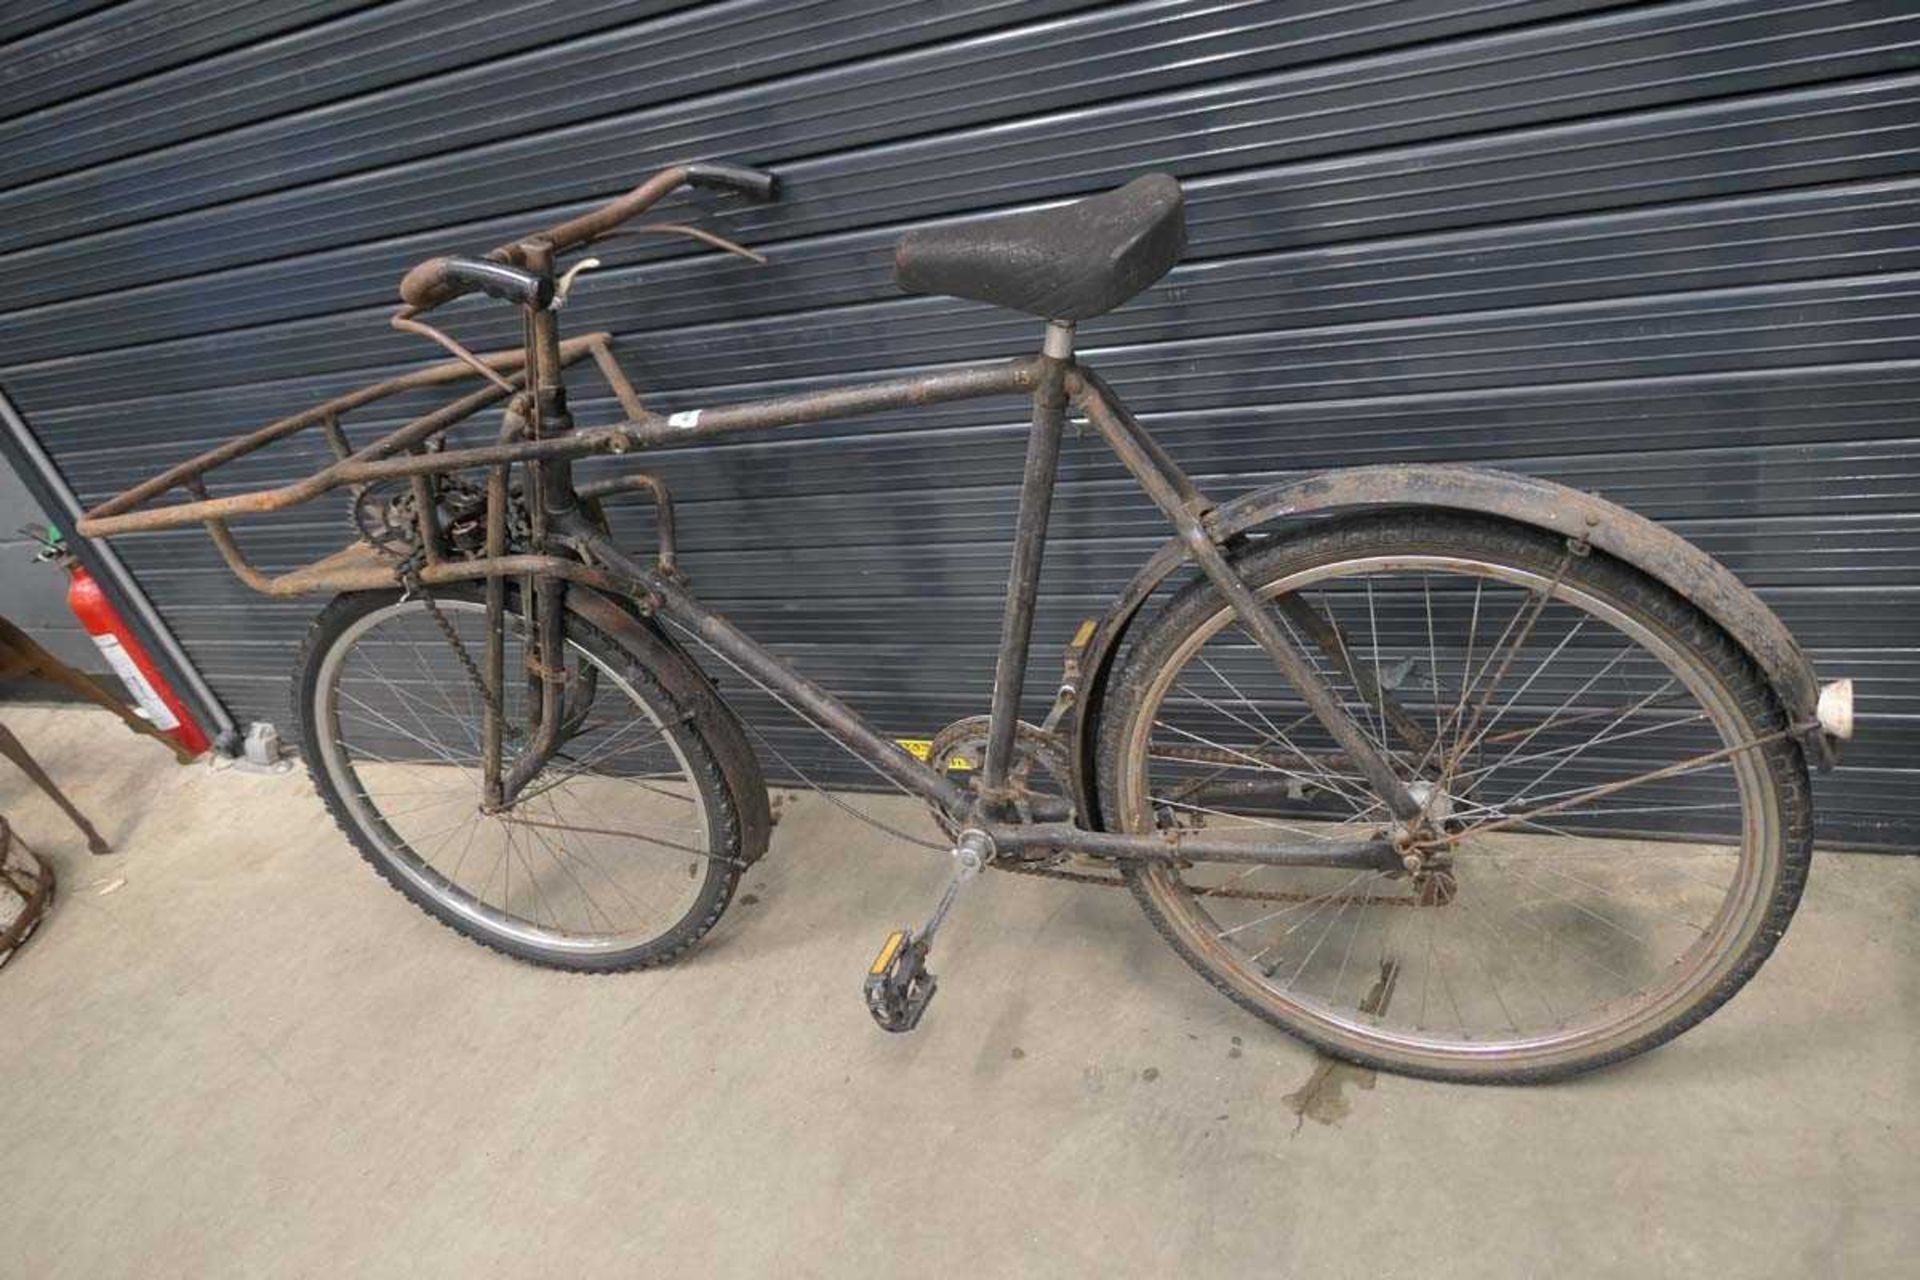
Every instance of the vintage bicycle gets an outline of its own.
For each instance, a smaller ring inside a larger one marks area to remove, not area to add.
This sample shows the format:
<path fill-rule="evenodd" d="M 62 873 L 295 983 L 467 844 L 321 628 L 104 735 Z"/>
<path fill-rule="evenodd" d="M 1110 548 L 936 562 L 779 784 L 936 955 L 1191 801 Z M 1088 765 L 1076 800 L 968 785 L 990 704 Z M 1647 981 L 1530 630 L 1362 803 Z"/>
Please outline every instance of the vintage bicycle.
<path fill-rule="evenodd" d="M 799 395 L 654 413 L 641 401 L 603 332 L 562 339 L 561 307 L 597 259 L 566 262 L 684 186 L 774 200 L 773 175 L 722 163 L 667 168 L 605 207 L 476 258 L 434 257 L 406 274 L 394 325 L 446 346 L 454 360 L 344 395 L 210 451 L 94 508 L 78 527 L 93 538 L 202 523 L 235 573 L 268 596 L 329 594 L 300 655 L 292 710 L 314 786 L 351 842 L 400 892 L 465 936 L 536 965 L 608 973 L 670 962 L 715 925 L 770 836 L 761 750 L 779 751 L 733 710 L 718 685 L 755 687 L 841 744 L 879 778 L 930 804 L 952 872 L 925 925 L 891 932 L 863 981 L 869 1012 L 891 1032 L 915 1027 L 936 991 L 929 951 L 962 886 L 988 868 L 1128 887 L 1172 947 L 1222 994 L 1329 1053 L 1396 1071 L 1467 1082 L 1554 1079 L 1649 1049 L 1703 1019 L 1753 975 L 1788 924 L 1811 861 L 1809 763 L 1828 768 L 1853 724 L 1850 683 L 1822 684 L 1780 620 L 1728 571 L 1682 538 L 1606 500 L 1537 478 L 1457 466 L 1373 466 L 1318 475 L 1212 501 L 1074 351 L 1075 324 L 1121 305 L 1169 272 L 1186 247 L 1182 190 L 1163 174 L 1063 206 L 915 229 L 898 244 L 896 278 L 907 291 L 983 300 L 1045 321 L 1038 355 Z M 604 460 L 838 417 L 983 397 L 1024 397 L 1032 412 L 989 710 L 942 731 L 920 759 L 697 598 L 678 562 L 672 500 L 663 480 Z M 1068 419 L 1087 423 L 1172 526 L 1172 538 L 1067 645 L 1059 692 L 1039 724 L 1019 719 L 1051 503 Z M 348 492 L 357 536 L 337 554 L 272 575 L 252 565 L 228 524 L 341 491 Z M 268 445 L 317 428 L 334 459 L 298 483 L 213 495 L 207 474 Z M 422 316 L 475 290 L 520 310 L 522 349 L 479 356 Z M 383 398 L 475 379 L 479 386 L 369 442 L 354 444 L 342 419 Z M 608 426 L 575 426 L 567 374 L 591 360 L 626 417 Z M 615 538 L 609 508 L 655 510 L 650 556 Z M 695 226 L 658 222 L 621 231 L 681 235 L 752 258 L 752 251 Z M 456 428 L 489 406 L 504 406 L 496 435 L 463 439 Z"/>

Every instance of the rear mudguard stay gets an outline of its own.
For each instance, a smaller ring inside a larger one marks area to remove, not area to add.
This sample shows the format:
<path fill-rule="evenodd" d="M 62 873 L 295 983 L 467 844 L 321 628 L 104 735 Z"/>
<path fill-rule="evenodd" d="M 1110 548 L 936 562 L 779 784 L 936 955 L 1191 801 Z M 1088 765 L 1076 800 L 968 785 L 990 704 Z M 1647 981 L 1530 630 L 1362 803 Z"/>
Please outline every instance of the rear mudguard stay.
<path fill-rule="evenodd" d="M 595 626 L 625 644 L 647 670 L 690 715 L 692 724 L 711 748 L 728 786 L 741 824 L 742 858 L 750 864 L 758 860 L 768 848 L 772 823 L 766 782 L 759 762 L 735 713 L 692 660 L 654 623 L 638 618 L 603 594 L 578 584 L 568 585 L 567 606 Z"/>
<path fill-rule="evenodd" d="M 1774 612 L 1720 563 L 1681 537 L 1613 502 L 1548 480 L 1488 469 L 1437 465 L 1385 465 L 1327 472 L 1248 493 L 1214 510 L 1206 521 L 1218 543 L 1270 523 L 1308 514 L 1386 507 L 1418 507 L 1485 514 L 1577 539 L 1648 574 L 1696 604 L 1747 652 L 1768 679 L 1793 725 L 1813 724 L 1819 689 L 1812 665 Z M 1100 827 L 1091 755 L 1098 731 L 1098 713 L 1122 638 L 1145 601 L 1187 563 L 1185 548 L 1175 539 L 1158 550 L 1110 606 L 1072 665 L 1077 668 L 1071 757 L 1078 810 L 1089 827 Z M 1812 761 L 1826 768 L 1833 762 L 1835 744 L 1814 728 L 1801 735 Z"/>

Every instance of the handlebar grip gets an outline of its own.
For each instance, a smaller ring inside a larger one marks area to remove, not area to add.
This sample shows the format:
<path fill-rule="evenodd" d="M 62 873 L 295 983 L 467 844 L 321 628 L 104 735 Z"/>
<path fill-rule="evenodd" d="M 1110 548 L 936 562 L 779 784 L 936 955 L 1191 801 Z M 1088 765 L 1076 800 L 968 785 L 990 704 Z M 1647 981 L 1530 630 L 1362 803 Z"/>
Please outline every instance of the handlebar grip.
<path fill-rule="evenodd" d="M 553 298 L 552 280 L 501 263 L 472 259 L 437 257 L 423 262 L 411 270 L 401 282 L 400 294 L 403 301 L 418 310 L 426 310 L 473 290 L 477 290 L 497 299 L 537 309 L 544 308 Z"/>
<path fill-rule="evenodd" d="M 777 199 L 778 181 L 774 174 L 741 166 L 722 163 L 696 163 L 685 166 L 686 182 L 690 186 L 733 191 L 759 203 L 767 203 Z"/>

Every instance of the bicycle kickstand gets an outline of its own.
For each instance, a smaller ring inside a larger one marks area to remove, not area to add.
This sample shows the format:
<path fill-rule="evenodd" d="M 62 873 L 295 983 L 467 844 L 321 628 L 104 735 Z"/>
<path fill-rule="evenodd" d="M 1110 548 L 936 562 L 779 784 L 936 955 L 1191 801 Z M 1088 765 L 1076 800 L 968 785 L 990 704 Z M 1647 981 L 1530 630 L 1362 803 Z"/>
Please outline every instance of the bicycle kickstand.
<path fill-rule="evenodd" d="M 937 990 L 937 979 L 925 966 L 935 935 L 951 909 L 962 887 L 979 873 L 993 856 L 992 841 L 983 833 L 976 830 L 963 831 L 952 851 L 954 870 L 930 918 L 918 934 L 904 928 L 890 933 L 869 969 L 863 988 L 867 1006 L 876 1023 L 887 1032 L 902 1033 L 915 1029 Z"/>

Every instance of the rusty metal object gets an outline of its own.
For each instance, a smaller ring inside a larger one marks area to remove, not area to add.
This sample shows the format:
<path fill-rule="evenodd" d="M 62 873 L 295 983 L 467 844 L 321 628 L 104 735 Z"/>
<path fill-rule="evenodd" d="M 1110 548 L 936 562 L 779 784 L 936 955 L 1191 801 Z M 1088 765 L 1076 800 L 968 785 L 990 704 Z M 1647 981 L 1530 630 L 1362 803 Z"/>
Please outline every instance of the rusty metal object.
<path fill-rule="evenodd" d="M 538 257 L 562 254 L 585 246 L 609 234 L 683 186 L 702 186 L 731 190 L 762 201 L 773 198 L 775 184 L 772 176 L 732 166 L 716 164 L 673 165 L 656 173 L 626 193 L 603 206 L 538 233 L 498 246 L 484 255 L 485 260 L 512 267 L 529 268 Z M 434 258 L 421 263 L 409 272 L 400 285 L 401 298 L 411 308 L 423 311 L 457 296 L 444 287 L 443 269 L 446 259 Z M 669 223 L 664 229 L 718 242 L 723 238 Z M 758 256 L 728 241 L 718 245 L 751 257 Z"/>
<path fill-rule="evenodd" d="M 1072 355 L 1073 325 L 1056 323 L 1048 325 L 1046 349 L 1038 365 L 1032 399 L 1032 416 L 1014 539 L 1015 548 L 1008 574 L 984 763 L 978 783 L 980 795 L 990 806 L 1010 806 L 1015 798 L 1009 786 L 1020 701 L 1024 687 L 1033 620 L 1065 420 L 1067 372 Z"/>
<path fill-rule="evenodd" d="M 11 915 L 0 921 L 0 964 L 4 964 L 33 933 L 51 906 L 55 890 L 55 879 L 52 867 L 17 837 L 4 816 L 0 816 L 0 881 L 20 902 Z"/>
<path fill-rule="evenodd" d="M 688 169 L 677 165 L 653 175 L 625 195 L 592 212 L 573 218 L 541 233 L 495 247 L 484 256 L 487 260 L 517 267 L 525 267 L 531 247 L 543 241 L 548 252 L 563 252 L 585 245 L 647 209 L 688 182 Z M 409 272 L 400 285 L 400 296 L 409 307 L 425 310 L 450 299 L 454 294 L 442 291 L 441 268 L 444 258 L 424 261 Z"/>
<path fill-rule="evenodd" d="M 263 574 L 247 562 L 224 525 L 208 531 L 231 569 L 250 588 L 276 598 L 387 588 L 396 585 L 396 562 L 365 543 L 352 544 L 312 564 L 277 575 Z M 560 556 L 516 554 L 492 558 L 444 561 L 421 568 L 416 577 L 427 587 L 499 577 L 547 575 L 621 594 L 630 594 L 641 588 L 637 583 Z"/>
<path fill-rule="evenodd" d="M 1151 758 L 1228 767 L 1252 762 L 1278 769 L 1344 769 L 1351 763 L 1344 754 L 1337 752 L 1307 753 L 1256 746 L 1227 750 L 1188 743 L 1155 741 L 1148 745 Z"/>
<path fill-rule="evenodd" d="M 1345 712 L 1341 698 L 1318 669 L 1285 632 L 1276 615 L 1234 569 L 1204 518 L 1208 504 L 1172 479 L 1171 461 L 1140 443 L 1138 427 L 1128 425 L 1095 386 L 1082 379 L 1068 379 L 1073 402 L 1087 417 L 1145 492 L 1178 531 L 1184 555 L 1197 565 L 1231 606 L 1243 630 L 1258 644 L 1366 779 L 1372 791 L 1398 820 L 1411 824 L 1421 819 L 1421 808 L 1370 736 Z"/>
<path fill-rule="evenodd" d="M 483 357 L 477 355 L 439 328 L 420 321 L 403 312 L 394 316 L 390 321 L 391 326 L 399 331 L 425 337 L 449 351 L 463 364 L 506 394 L 513 394 L 514 385 L 491 367 Z"/>
<path fill-rule="evenodd" d="M 24 744 L 5 725 L 0 725 L 0 755 L 8 759 L 42 790 L 81 832 L 87 841 L 90 853 L 104 855 L 112 852 L 110 845 L 88 819 L 59 788 L 52 778 L 27 750 Z"/>
<path fill-rule="evenodd" d="M 984 828 L 999 850 L 1057 849 L 1120 860 L 1171 864 L 1204 861 L 1232 864 L 1295 867 L 1329 867 L 1392 872 L 1401 869 L 1400 856 L 1390 840 L 1373 840 L 1302 842 L 1221 840 L 1179 830 L 1158 834 L 1128 834 L 1090 831 L 1062 824 L 1039 824 L 1020 826 L 988 826 Z"/>
<path fill-rule="evenodd" d="M 653 474 L 641 472 L 627 474 L 578 485 L 575 492 L 581 499 L 597 501 L 621 492 L 645 492 L 653 500 L 656 511 L 656 561 L 661 573 L 684 581 L 677 568 L 677 558 L 674 511 L 670 494 L 665 482 Z"/>
<path fill-rule="evenodd" d="M 619 571 L 647 580 L 660 613 L 671 618 L 748 675 L 775 688 L 886 777 L 950 811 L 962 814 L 969 810 L 969 795 L 942 774 L 937 774 L 873 728 L 837 698 L 749 638 L 722 615 L 699 602 L 684 589 L 623 552 L 577 513 L 563 521 L 563 527 L 597 559 Z"/>
<path fill-rule="evenodd" d="M 768 260 L 765 256 L 728 238 L 703 229 L 680 223 L 652 223 L 603 234 L 602 239 L 646 233 L 676 235 L 695 240 L 760 265 L 765 265 Z"/>
<path fill-rule="evenodd" d="M 624 425 L 631 448 L 668 446 L 737 432 L 798 426 L 829 419 L 887 410 L 906 409 L 957 400 L 1029 393 L 1036 384 L 1039 359 L 1025 359 L 991 365 L 984 365 L 733 405 L 687 410 L 664 416 L 651 414 Z"/>
<path fill-rule="evenodd" d="M 613 354 L 610 342 L 598 342 L 591 347 L 591 354 L 597 369 L 613 391 L 622 409 L 630 418 L 641 419 L 650 416 L 629 379 Z"/>
<path fill-rule="evenodd" d="M 1318 893 L 1303 891 L 1252 889 L 1236 884 L 1194 889 L 1195 898 L 1286 904 L 1317 902 L 1336 908 L 1356 903 L 1385 908 L 1445 906 L 1453 900 L 1455 887 L 1451 872 L 1433 873 L 1411 894 L 1386 896 L 1376 892 L 1363 895 Z M 1052 865 L 1042 861 L 1016 861 L 1001 859 L 988 864 L 995 871 L 1097 887 L 1126 888 L 1126 878 L 1117 871 L 1089 871 Z"/>
<path fill-rule="evenodd" d="M 463 362 L 453 361 L 405 374 L 349 392 L 209 450 L 88 510 L 77 524 L 77 533 L 90 538 L 179 527 L 212 519 L 273 512 L 296 506 L 344 484 L 389 476 L 450 470 L 477 464 L 449 453 L 431 457 L 452 459 L 441 466 L 419 459 L 412 468 L 381 460 L 428 440 L 508 394 L 491 385 L 414 420 L 301 481 L 277 488 L 159 507 L 147 507 L 155 498 L 203 478 L 212 470 L 306 429 L 331 423 L 330 440 L 338 431 L 338 417 L 374 402 L 407 391 L 447 384 L 474 376 Z M 596 333 L 569 340 L 560 348 L 567 364 L 589 355 L 595 346 L 610 344 L 609 334 Z M 518 371 L 524 364 L 524 352 L 500 352 L 480 357 L 493 369 Z"/>
<path fill-rule="evenodd" d="M 659 413 L 646 410 L 601 333 L 561 342 L 553 305 L 556 255 L 591 243 L 686 183 L 770 196 L 771 177 L 720 165 L 669 168 L 605 207 L 490 252 L 491 269 L 470 260 L 432 259 L 407 275 L 402 323 L 470 286 L 522 303 L 524 351 L 471 358 L 491 381 L 355 452 L 338 426 L 341 414 L 395 392 L 474 376 L 465 348 L 434 330 L 462 359 L 348 394 L 208 452 L 93 509 L 78 526 L 88 537 L 203 523 L 232 569 L 250 586 L 274 596 L 391 587 L 399 567 L 412 589 L 485 579 L 490 638 L 477 678 L 490 695 L 503 687 L 497 642 L 508 577 L 524 578 L 533 636 L 527 735 L 510 771 L 500 769 L 501 724 L 491 711 L 482 736 L 489 802 L 508 803 L 561 739 L 563 614 L 575 611 L 658 657 L 714 712 L 707 727 L 728 742 L 741 805 L 764 804 L 764 785 L 737 721 L 658 629 L 615 601 L 671 620 L 893 782 L 988 835 L 1007 852 L 1060 850 L 1141 863 L 1216 862 L 1397 870 L 1405 850 L 1382 838 L 1342 842 L 1224 841 L 1186 830 L 1132 836 L 1101 831 L 1083 759 L 1109 668 L 1126 626 L 1153 590 L 1187 562 L 1210 577 L 1339 747 L 1337 756 L 1409 828 L 1423 812 L 1300 646 L 1310 642 L 1417 746 L 1425 732 L 1352 662 L 1338 629 L 1309 609 L 1270 610 L 1233 566 L 1234 539 L 1265 522 L 1321 511 L 1400 504 L 1475 511 L 1553 531 L 1631 563 L 1694 600 L 1754 656 L 1781 692 L 1795 733 L 1823 752 L 1812 671 L 1779 620 L 1729 572 L 1675 535 L 1602 499 L 1544 481 L 1463 467 L 1364 467 L 1264 489 L 1216 508 L 1092 370 L 1073 362 L 1071 325 L 1052 322 L 1040 356 L 736 404 Z M 636 473 L 574 486 L 572 460 L 802 425 L 836 417 L 998 395 L 1029 397 L 1033 423 L 979 794 L 912 758 L 848 707 L 693 597 L 679 577 L 672 500 L 657 477 Z M 1150 560 L 1084 642 L 1077 638 L 1058 707 L 1078 711 L 1070 728 L 1074 823 L 1000 804 L 1017 738 L 1016 720 L 1065 398 L 1084 415 L 1180 534 Z M 231 517 L 283 510 L 344 485 L 400 479 L 413 488 L 413 554 L 400 563 L 364 542 L 286 574 L 266 575 L 249 565 L 225 523 Z M 211 469 L 315 424 L 325 433 L 335 460 L 306 479 L 278 488 L 210 499 L 202 484 Z M 434 476 L 486 471 L 485 546 L 474 549 L 471 526 L 455 548 L 437 525 Z M 620 491 L 647 492 L 656 503 L 660 547 L 653 565 L 626 553 L 611 538 L 597 500 Z M 567 403 L 564 369 L 591 355 L 629 418 L 616 426 L 575 431 Z M 492 446 L 432 448 L 450 426 L 511 396 L 500 436 Z M 152 499 L 184 486 L 197 500 L 153 508 Z M 526 502 L 525 530 L 508 531 L 508 507 Z M 514 465 L 527 476 L 518 500 L 508 485 Z"/>
<path fill-rule="evenodd" d="M 1381 714 L 1416 754 L 1424 753 L 1433 745 L 1430 734 L 1375 677 L 1373 672 L 1355 660 L 1344 633 L 1333 619 L 1324 617 L 1305 600 L 1290 593 L 1273 602 L 1276 611 L 1285 619 L 1296 634 L 1312 641 L 1321 652 L 1329 657 L 1352 684 L 1362 702 L 1379 708 Z"/>
<path fill-rule="evenodd" d="M 1006 801 L 1021 821 L 1070 821 L 1073 815 L 1067 786 L 1066 745 L 1062 738 L 1037 726 L 1018 721 L 1004 788 Z M 965 717 L 944 727 L 929 741 L 925 762 L 937 772 L 979 771 L 989 740 L 992 716 Z M 961 831 L 951 816 L 934 806 L 931 816 L 950 838 L 957 838 Z"/>

